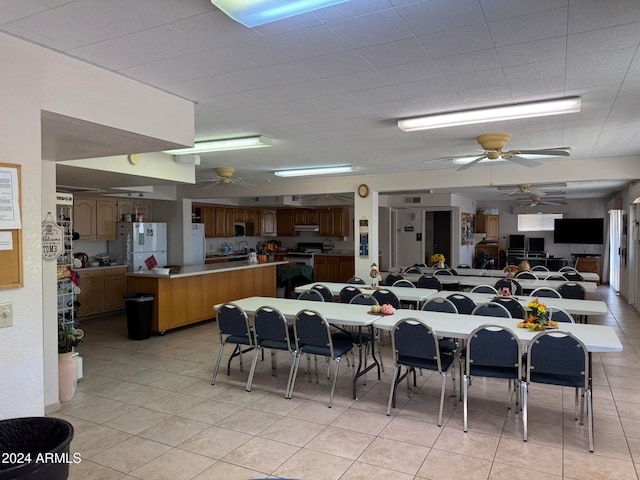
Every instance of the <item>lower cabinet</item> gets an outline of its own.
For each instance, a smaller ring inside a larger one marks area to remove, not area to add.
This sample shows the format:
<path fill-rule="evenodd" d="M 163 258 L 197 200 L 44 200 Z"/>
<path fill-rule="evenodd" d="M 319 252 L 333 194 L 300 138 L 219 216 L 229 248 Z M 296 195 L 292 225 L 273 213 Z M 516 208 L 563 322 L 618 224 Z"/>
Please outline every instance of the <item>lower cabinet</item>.
<path fill-rule="evenodd" d="M 316 281 L 339 282 L 345 282 L 355 274 L 355 262 L 353 256 L 341 255 L 314 255 L 314 276 Z"/>
<path fill-rule="evenodd" d="M 110 312 L 124 309 L 125 304 L 123 298 L 126 292 L 126 267 L 113 267 L 108 268 L 80 271 L 80 283 L 81 293 L 77 296 L 77 300 L 80 304 L 78 311 L 78 316 L 86 316 Z"/>

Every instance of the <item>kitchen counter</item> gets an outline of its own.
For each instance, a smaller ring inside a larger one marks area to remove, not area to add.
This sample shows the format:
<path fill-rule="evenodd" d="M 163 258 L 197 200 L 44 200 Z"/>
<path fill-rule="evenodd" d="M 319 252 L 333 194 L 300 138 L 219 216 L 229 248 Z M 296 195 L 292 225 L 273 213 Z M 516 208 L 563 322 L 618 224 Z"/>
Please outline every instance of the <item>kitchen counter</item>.
<path fill-rule="evenodd" d="M 247 254 L 231 254 L 227 255 L 221 254 L 216 254 L 212 255 L 207 255 L 204 260 L 217 259 L 229 259 L 230 261 L 238 259 L 246 259 L 250 256 Z"/>
<path fill-rule="evenodd" d="M 90 271 L 103 270 L 117 268 L 127 268 L 127 266 L 122 264 L 112 264 L 108 266 L 89 266 L 81 268 L 74 268 L 74 270 L 80 273 L 84 271 Z"/>
<path fill-rule="evenodd" d="M 160 275 L 152 272 L 146 273 L 127 273 L 127 292 L 146 293 L 154 296 L 152 311 L 152 330 L 162 334 L 168 330 L 214 318 L 213 305 L 232 301 L 249 296 L 264 296 L 275 297 L 277 280 L 276 271 L 278 265 L 286 265 L 289 262 L 274 262 L 251 264 L 245 261 L 204 265 L 182 266 L 180 273 L 169 275 Z"/>

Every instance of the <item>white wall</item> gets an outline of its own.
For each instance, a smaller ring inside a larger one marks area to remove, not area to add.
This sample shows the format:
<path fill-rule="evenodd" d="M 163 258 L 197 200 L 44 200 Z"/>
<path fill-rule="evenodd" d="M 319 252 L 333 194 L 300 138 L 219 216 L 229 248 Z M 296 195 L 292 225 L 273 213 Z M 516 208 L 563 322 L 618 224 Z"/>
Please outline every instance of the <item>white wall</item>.
<path fill-rule="evenodd" d="M 41 257 L 41 223 L 47 212 L 55 207 L 55 178 L 52 167 L 41 161 L 41 109 L 157 138 L 168 139 L 185 145 L 193 140 L 193 107 L 191 103 L 98 68 L 5 35 L 0 35 L 0 110 L 6 114 L 0 116 L 0 157 L 3 162 L 21 165 L 22 181 L 22 253 L 24 272 L 24 287 L 0 291 L 0 300 L 13 303 L 14 325 L 0 330 L 0 418 L 5 418 L 44 414 L 46 405 L 57 404 L 57 387 L 51 382 L 57 382 L 57 349 L 52 346 L 58 338 L 50 338 L 57 305 L 55 294 L 56 284 L 55 268 L 43 264 Z"/>

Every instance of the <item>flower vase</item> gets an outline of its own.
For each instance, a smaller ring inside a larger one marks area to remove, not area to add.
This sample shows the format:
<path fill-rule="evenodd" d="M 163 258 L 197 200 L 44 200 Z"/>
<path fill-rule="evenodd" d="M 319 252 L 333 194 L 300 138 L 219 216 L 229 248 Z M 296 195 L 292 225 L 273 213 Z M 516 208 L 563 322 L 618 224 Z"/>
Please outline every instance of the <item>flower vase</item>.
<path fill-rule="evenodd" d="M 443 262 L 438 262 L 437 264 L 437 268 L 441 269 L 445 268 L 445 266 Z"/>
<path fill-rule="evenodd" d="M 74 352 L 60 353 L 58 359 L 59 391 L 59 398 L 61 402 L 68 402 L 73 398 L 77 384 L 78 372 L 78 363 L 72 356 Z"/>

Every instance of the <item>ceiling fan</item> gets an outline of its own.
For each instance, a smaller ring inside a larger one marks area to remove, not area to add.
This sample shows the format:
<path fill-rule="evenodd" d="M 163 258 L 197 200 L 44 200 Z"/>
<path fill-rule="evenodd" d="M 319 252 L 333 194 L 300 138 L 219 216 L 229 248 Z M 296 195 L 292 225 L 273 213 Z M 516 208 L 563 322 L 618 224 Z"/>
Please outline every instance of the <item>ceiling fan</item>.
<path fill-rule="evenodd" d="M 209 178 L 203 177 L 197 178 L 197 182 L 209 182 L 210 184 L 204 187 L 205 189 L 217 184 L 222 186 L 233 185 L 237 185 L 245 187 L 254 187 L 255 185 L 246 181 L 239 177 L 234 176 L 236 169 L 231 167 L 216 167 L 214 170 L 216 174 L 216 178 Z M 270 182 L 269 178 L 263 180 Z"/>
<path fill-rule="evenodd" d="M 489 195 L 504 195 L 508 196 L 521 195 L 536 195 L 541 196 L 550 193 L 564 193 L 563 189 L 567 187 L 566 183 L 551 183 L 547 184 L 540 184 L 536 185 L 526 184 L 519 184 L 511 186 L 498 186 L 497 191 Z M 548 192 L 547 190 L 551 190 L 553 192 Z"/>
<path fill-rule="evenodd" d="M 566 147 L 551 149 L 521 150 L 513 150 L 503 151 L 511 136 L 506 133 L 492 133 L 478 136 L 476 140 L 485 151 L 482 155 L 476 158 L 472 161 L 463 165 L 457 169 L 459 171 L 467 169 L 477 164 L 485 159 L 494 160 L 502 159 L 513 162 L 517 164 L 529 167 L 534 167 L 540 165 L 540 163 L 521 155 L 541 156 L 539 157 L 552 156 L 570 156 L 570 148 Z"/>
<path fill-rule="evenodd" d="M 556 206 L 565 204 L 565 202 L 559 202 L 555 200 L 560 200 L 563 198 L 557 197 L 546 199 L 542 199 L 541 195 L 529 194 L 529 200 L 518 203 L 524 206 L 529 205 L 527 206 L 533 207 L 543 205 L 552 205 Z"/>

